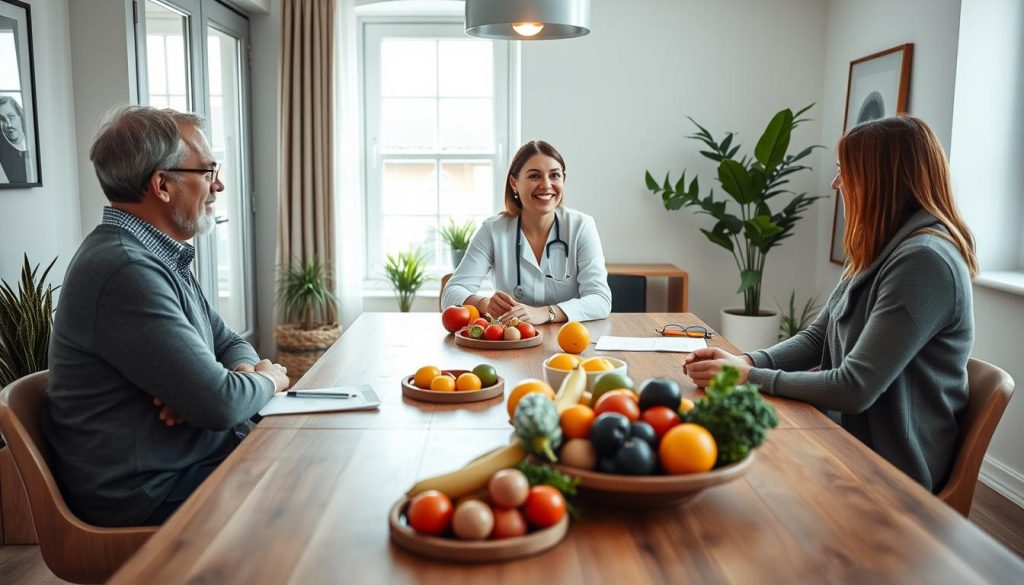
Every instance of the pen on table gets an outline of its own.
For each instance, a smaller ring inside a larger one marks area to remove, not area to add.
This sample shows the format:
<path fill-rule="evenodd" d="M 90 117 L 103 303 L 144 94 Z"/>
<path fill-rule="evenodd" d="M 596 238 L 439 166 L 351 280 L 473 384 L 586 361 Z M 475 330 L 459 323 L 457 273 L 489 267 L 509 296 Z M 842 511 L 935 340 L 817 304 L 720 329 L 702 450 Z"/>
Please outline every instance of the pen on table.
<path fill-rule="evenodd" d="M 336 393 L 314 392 L 306 392 L 299 390 L 301 391 L 287 391 L 287 397 L 310 398 L 352 398 L 356 396 L 355 394 L 345 393 Z"/>

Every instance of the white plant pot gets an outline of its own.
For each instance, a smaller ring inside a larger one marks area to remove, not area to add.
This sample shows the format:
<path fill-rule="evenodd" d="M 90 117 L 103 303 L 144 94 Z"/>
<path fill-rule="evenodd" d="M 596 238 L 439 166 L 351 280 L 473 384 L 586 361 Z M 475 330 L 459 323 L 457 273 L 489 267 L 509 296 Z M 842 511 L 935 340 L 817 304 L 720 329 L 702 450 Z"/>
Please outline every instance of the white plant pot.
<path fill-rule="evenodd" d="M 743 309 L 723 309 L 721 313 L 722 335 L 730 342 L 744 352 L 752 351 L 769 347 L 777 342 L 780 326 L 780 316 L 776 313 L 762 310 L 760 316 L 749 316 L 743 315 Z"/>

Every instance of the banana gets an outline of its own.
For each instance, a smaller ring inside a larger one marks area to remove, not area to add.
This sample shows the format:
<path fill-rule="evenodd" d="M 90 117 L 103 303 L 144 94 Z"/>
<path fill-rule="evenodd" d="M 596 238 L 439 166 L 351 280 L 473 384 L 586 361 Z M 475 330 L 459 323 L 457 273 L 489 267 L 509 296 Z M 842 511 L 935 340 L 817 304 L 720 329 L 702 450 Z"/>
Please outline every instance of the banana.
<path fill-rule="evenodd" d="M 427 490 L 437 490 L 447 495 L 453 500 L 481 489 L 487 485 L 494 473 L 502 469 L 513 467 L 527 456 L 522 444 L 516 440 L 513 444 L 500 448 L 472 461 L 459 470 L 420 480 L 405 494 L 411 498 Z"/>
<path fill-rule="evenodd" d="M 556 409 L 560 413 L 572 406 L 579 404 L 586 386 L 586 372 L 582 366 L 576 365 L 563 380 L 556 396 L 555 403 Z"/>

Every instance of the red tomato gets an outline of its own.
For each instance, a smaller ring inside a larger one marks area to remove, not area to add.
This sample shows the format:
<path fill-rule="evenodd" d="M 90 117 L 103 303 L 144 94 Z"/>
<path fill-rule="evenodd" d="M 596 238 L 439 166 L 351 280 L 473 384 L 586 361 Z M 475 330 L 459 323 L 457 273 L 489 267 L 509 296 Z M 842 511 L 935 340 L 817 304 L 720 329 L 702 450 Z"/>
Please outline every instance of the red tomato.
<path fill-rule="evenodd" d="M 527 530 L 526 522 L 519 510 L 515 508 L 507 508 L 495 507 L 493 511 L 494 513 L 494 527 L 490 538 L 499 539 L 517 537 L 526 534 Z"/>
<path fill-rule="evenodd" d="M 440 535 L 447 531 L 454 513 L 454 509 L 450 498 L 443 493 L 436 490 L 428 490 L 412 498 L 407 513 L 409 524 L 416 531 L 423 534 Z"/>
<path fill-rule="evenodd" d="M 504 326 L 493 324 L 486 327 L 484 334 L 485 339 L 495 341 L 503 339 L 504 331 Z"/>
<path fill-rule="evenodd" d="M 645 422 L 651 425 L 655 432 L 659 441 L 665 433 L 671 428 L 681 423 L 681 419 L 677 413 L 671 409 L 665 406 L 655 406 L 650 408 L 642 413 L 640 419 Z"/>
<path fill-rule="evenodd" d="M 531 338 L 536 335 L 536 329 L 532 324 L 523 322 L 518 324 L 517 327 L 523 339 Z"/>
<path fill-rule="evenodd" d="M 472 322 L 472 325 L 478 325 L 485 328 L 491 324 L 488 320 L 481 317 L 476 319 Z"/>
<path fill-rule="evenodd" d="M 560 521 L 566 513 L 566 503 L 560 491 L 550 485 L 537 485 L 530 489 L 529 495 L 524 507 L 527 521 L 532 525 L 539 528 L 544 528 L 552 526 Z"/>
<path fill-rule="evenodd" d="M 633 398 L 625 394 L 617 394 L 605 393 L 598 401 L 594 408 L 595 415 L 599 415 L 605 412 L 617 412 L 627 417 L 631 423 L 640 419 L 640 412 L 638 404 Z"/>
<path fill-rule="evenodd" d="M 470 318 L 470 311 L 466 308 L 462 306 L 450 306 L 443 311 L 442 316 L 442 323 L 444 327 L 450 334 L 468 325 Z"/>

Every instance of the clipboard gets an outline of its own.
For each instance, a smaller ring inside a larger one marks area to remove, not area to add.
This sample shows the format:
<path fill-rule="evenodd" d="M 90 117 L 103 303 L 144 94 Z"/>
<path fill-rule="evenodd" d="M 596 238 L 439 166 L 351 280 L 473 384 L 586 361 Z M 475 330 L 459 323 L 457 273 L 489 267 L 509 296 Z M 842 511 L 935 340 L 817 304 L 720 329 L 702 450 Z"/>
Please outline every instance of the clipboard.
<path fill-rule="evenodd" d="M 299 414 L 328 412 L 373 410 L 379 408 L 380 401 L 377 395 L 369 384 L 356 385 L 314 389 L 302 389 L 303 397 L 289 396 L 285 393 L 276 394 L 258 413 L 261 417 L 290 414 Z M 351 398 L 314 397 L 317 393 L 334 394 L 350 394 Z"/>

